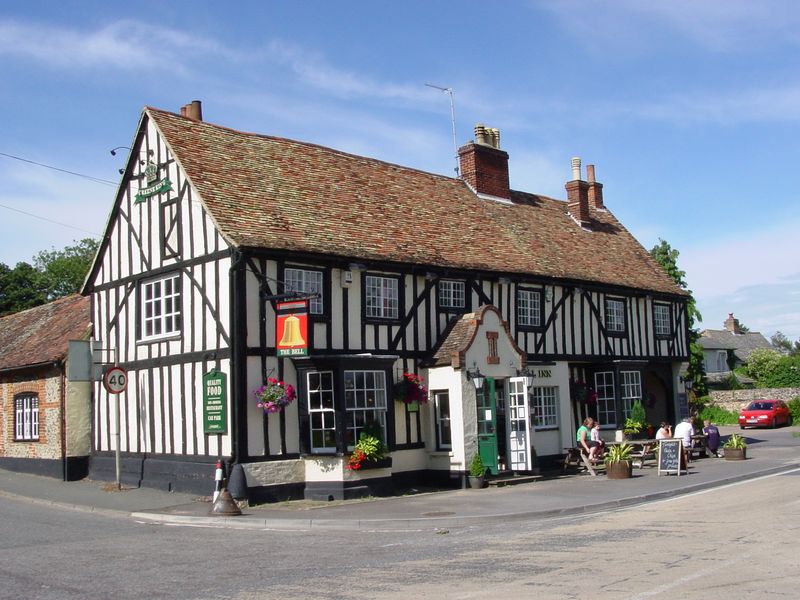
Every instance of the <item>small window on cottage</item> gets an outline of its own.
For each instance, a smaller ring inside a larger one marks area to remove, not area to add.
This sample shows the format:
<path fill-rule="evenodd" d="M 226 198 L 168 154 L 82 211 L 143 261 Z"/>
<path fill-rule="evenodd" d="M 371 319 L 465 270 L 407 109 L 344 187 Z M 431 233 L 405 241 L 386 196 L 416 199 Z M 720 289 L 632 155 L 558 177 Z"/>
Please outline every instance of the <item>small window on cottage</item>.
<path fill-rule="evenodd" d="M 541 290 L 535 290 L 518 288 L 516 297 L 517 301 L 517 325 L 521 327 L 541 327 L 542 321 L 542 294 Z"/>
<path fill-rule="evenodd" d="M 438 284 L 438 294 L 439 308 L 443 310 L 457 311 L 461 311 L 465 309 L 465 283 L 462 281 L 446 280 L 440 280 Z"/>
<path fill-rule="evenodd" d="M 20 394 L 14 398 L 15 406 L 15 422 L 14 437 L 15 441 L 34 441 L 39 439 L 39 400 L 37 394 Z"/>
<path fill-rule="evenodd" d="M 173 336 L 181 331 L 181 308 L 180 275 L 176 273 L 143 282 L 140 289 L 141 307 L 141 340 L 149 340 Z"/>
<path fill-rule="evenodd" d="M 323 271 L 294 268 L 286 268 L 283 275 L 286 292 L 298 292 L 304 294 L 316 294 L 318 297 L 309 299 L 309 310 L 311 314 L 323 314 L 324 310 L 323 285 Z"/>
<path fill-rule="evenodd" d="M 436 434 L 437 448 L 441 450 L 448 450 L 452 448 L 451 427 L 451 421 L 449 395 L 449 391 L 435 391 L 433 394 L 436 419 Z"/>
<path fill-rule="evenodd" d="M 625 301 L 622 299 L 617 299 L 607 298 L 605 302 L 605 320 L 606 330 L 610 333 L 624 333 L 626 329 L 625 324 Z"/>
<path fill-rule="evenodd" d="M 399 279 L 395 277 L 388 277 L 373 275 L 367 275 L 365 278 L 365 313 L 367 318 L 390 319 L 399 319 Z"/>
<path fill-rule="evenodd" d="M 660 337 L 669 337 L 672 333 L 670 314 L 670 306 L 666 304 L 659 304 L 657 303 L 653 305 L 653 318 L 655 334 Z"/>

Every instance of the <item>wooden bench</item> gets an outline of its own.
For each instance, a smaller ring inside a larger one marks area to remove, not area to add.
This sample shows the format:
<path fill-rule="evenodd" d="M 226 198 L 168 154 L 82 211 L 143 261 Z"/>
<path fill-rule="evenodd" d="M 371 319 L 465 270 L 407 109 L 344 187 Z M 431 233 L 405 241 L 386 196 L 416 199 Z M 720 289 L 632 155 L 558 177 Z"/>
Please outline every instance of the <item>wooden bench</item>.
<path fill-rule="evenodd" d="M 565 454 L 562 469 L 562 473 L 566 473 L 569 468 L 575 466 L 579 471 L 584 470 L 589 472 L 591 476 L 596 476 L 598 469 L 604 468 L 605 465 L 601 462 L 592 464 L 582 447 L 572 447 L 570 448 L 564 448 Z"/>

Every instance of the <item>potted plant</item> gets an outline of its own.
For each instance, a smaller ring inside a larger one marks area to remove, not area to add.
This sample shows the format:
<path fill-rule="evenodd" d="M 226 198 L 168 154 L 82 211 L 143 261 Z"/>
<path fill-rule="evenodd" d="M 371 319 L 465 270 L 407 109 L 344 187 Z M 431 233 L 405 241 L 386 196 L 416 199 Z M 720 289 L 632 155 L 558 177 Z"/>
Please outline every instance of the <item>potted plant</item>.
<path fill-rule="evenodd" d="M 636 400 L 633 404 L 631 408 L 630 416 L 626 419 L 623 431 L 626 436 L 630 439 L 637 439 L 641 437 L 642 432 L 646 430 L 648 426 L 646 418 L 646 412 L 640 400 Z"/>
<path fill-rule="evenodd" d="M 353 471 L 375 468 L 383 466 L 391 466 L 391 459 L 386 456 L 388 450 L 380 436 L 380 429 L 374 424 L 367 424 L 361 432 L 347 463 L 346 469 Z"/>
<path fill-rule="evenodd" d="M 746 454 L 747 444 L 744 437 L 738 434 L 734 433 L 730 437 L 723 445 L 724 453 L 724 458 L 727 460 L 746 460 Z"/>
<path fill-rule="evenodd" d="M 604 460 L 606 467 L 607 477 L 611 479 L 619 479 L 632 477 L 632 456 L 633 447 L 629 444 L 624 443 L 610 446 L 606 452 Z"/>
<path fill-rule="evenodd" d="M 473 455 L 473 457 L 470 465 L 469 476 L 469 483 L 471 488 L 475 489 L 479 489 L 483 487 L 486 468 L 478 452 Z"/>

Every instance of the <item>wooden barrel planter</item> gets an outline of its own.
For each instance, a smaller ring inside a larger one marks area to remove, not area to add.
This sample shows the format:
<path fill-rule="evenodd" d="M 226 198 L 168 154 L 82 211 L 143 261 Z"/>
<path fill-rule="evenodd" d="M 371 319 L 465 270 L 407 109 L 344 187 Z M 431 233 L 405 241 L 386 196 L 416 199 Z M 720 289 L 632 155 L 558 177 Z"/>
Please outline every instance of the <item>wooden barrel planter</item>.
<path fill-rule="evenodd" d="M 746 460 L 746 448 L 724 448 L 724 456 L 725 460 Z"/>
<path fill-rule="evenodd" d="M 623 479 L 632 477 L 632 461 L 621 461 L 617 462 L 611 462 L 606 464 L 606 471 L 608 479 Z"/>

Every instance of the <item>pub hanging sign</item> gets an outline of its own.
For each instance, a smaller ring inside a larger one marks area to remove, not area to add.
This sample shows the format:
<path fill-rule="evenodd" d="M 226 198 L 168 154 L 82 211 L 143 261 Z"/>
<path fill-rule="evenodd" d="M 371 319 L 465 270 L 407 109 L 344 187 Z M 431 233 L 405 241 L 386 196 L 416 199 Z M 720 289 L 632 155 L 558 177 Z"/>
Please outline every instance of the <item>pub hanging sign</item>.
<path fill-rule="evenodd" d="M 308 354 L 308 300 L 297 300 L 277 303 L 276 308 L 276 353 L 277 357 L 292 356 L 304 356 Z"/>
<path fill-rule="evenodd" d="M 141 188 L 135 196 L 135 203 L 139 203 L 156 194 L 172 191 L 172 183 L 168 178 L 158 179 L 158 166 L 149 160 L 144 172 L 147 183 L 147 187 Z"/>
<path fill-rule="evenodd" d="M 215 369 L 213 369 L 203 376 L 203 413 L 204 433 L 209 434 L 227 434 L 227 375 Z"/>

